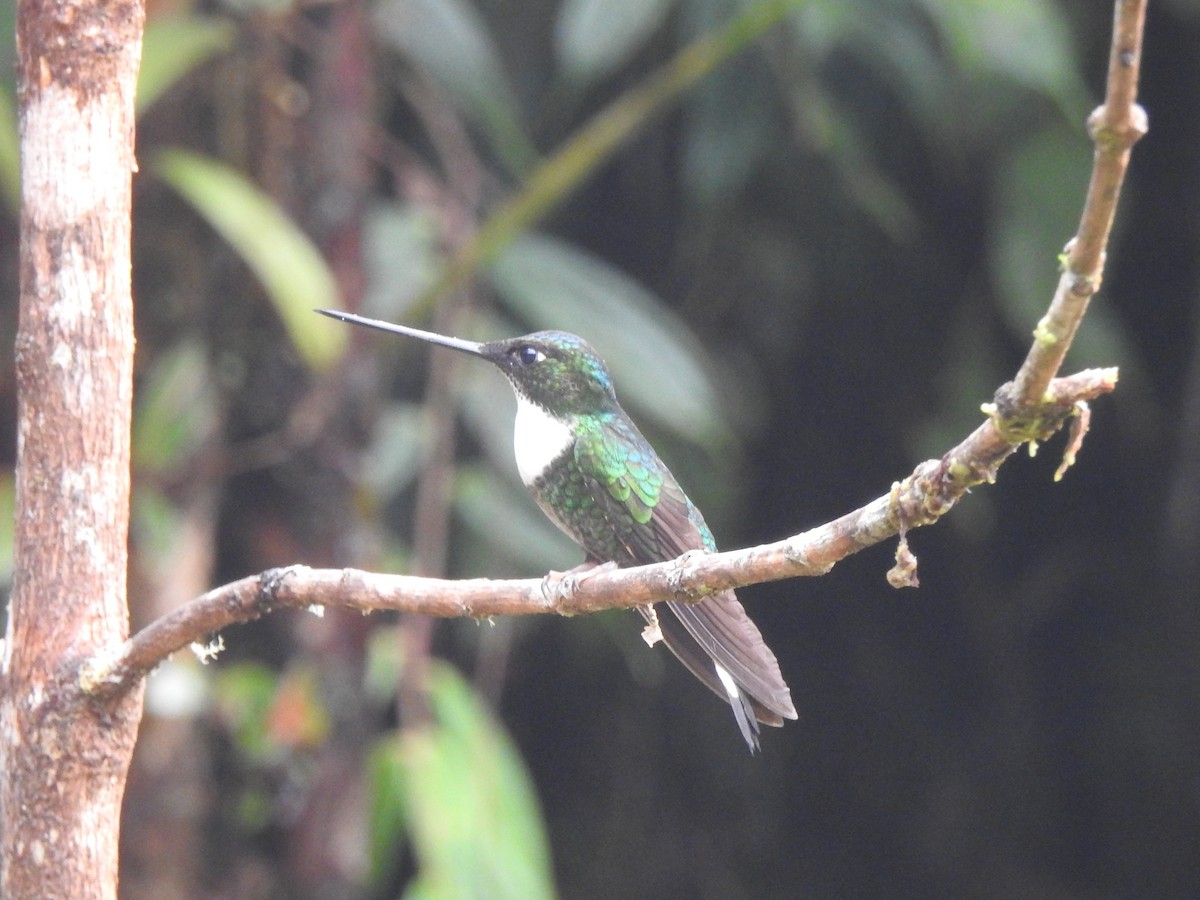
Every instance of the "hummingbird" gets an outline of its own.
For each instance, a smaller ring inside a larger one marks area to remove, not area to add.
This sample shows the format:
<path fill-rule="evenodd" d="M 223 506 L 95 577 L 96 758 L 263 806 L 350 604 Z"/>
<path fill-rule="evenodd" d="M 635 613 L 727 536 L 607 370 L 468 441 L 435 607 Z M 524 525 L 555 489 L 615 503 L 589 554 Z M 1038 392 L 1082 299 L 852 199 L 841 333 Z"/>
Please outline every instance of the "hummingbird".
<path fill-rule="evenodd" d="M 716 552 L 716 543 L 702 516 L 617 400 L 613 380 L 604 360 L 581 337 L 563 331 L 548 331 L 479 343 L 334 310 L 318 309 L 318 313 L 349 323 L 411 337 L 490 361 L 507 378 L 517 397 L 514 448 L 519 476 L 547 517 L 586 552 L 584 567 L 606 565 L 630 567 L 675 559 L 690 551 Z M 752 754 L 759 750 L 759 723 L 775 726 L 798 717 L 775 657 L 731 589 L 695 602 L 670 601 L 640 608 L 652 636 L 659 637 L 692 674 L 730 704 L 739 729 Z"/>

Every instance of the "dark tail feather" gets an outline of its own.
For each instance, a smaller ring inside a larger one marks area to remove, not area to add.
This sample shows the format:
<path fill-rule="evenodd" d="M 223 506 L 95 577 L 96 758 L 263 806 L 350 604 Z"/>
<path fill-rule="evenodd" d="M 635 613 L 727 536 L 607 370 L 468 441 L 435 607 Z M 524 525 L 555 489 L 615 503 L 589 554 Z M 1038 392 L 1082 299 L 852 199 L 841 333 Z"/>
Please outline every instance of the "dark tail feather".
<path fill-rule="evenodd" d="M 752 753 L 759 749 L 759 723 L 780 727 L 784 718 L 797 719 L 786 683 L 782 679 L 776 659 L 731 591 L 722 595 L 708 598 L 696 604 L 668 603 L 673 615 L 659 616 L 658 623 L 664 642 L 677 658 L 702 682 L 731 705 L 740 731 Z M 719 664 L 732 682 L 727 684 L 718 672 Z"/>
<path fill-rule="evenodd" d="M 788 687 L 781 674 L 776 658 L 731 590 L 692 604 L 671 601 L 666 604 L 702 652 L 712 661 L 723 666 L 733 679 L 750 697 L 760 723 L 781 726 L 783 720 L 797 718 Z M 701 679 L 721 696 L 727 695 L 709 662 L 712 678 Z"/>

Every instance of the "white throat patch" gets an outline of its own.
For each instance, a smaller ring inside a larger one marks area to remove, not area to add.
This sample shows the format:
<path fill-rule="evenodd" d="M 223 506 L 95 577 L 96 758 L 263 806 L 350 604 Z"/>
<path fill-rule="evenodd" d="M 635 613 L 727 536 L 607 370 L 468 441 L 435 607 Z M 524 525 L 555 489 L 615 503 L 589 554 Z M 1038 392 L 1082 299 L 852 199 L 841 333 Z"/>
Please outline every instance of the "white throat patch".
<path fill-rule="evenodd" d="M 570 426 L 551 415 L 517 391 L 517 409 L 514 433 L 514 449 L 519 474 L 524 484 L 531 486 L 547 467 L 569 447 L 574 439 Z"/>

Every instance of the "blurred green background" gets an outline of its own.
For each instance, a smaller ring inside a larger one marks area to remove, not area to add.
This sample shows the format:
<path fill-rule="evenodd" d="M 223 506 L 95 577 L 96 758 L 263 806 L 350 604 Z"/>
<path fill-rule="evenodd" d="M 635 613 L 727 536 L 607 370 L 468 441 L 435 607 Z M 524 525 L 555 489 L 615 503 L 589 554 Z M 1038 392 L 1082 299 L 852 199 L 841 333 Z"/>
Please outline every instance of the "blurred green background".
<path fill-rule="evenodd" d="M 1083 121 L 1102 96 L 1112 7 L 1082 0 L 855 0 L 752 4 L 735 0 L 224 0 L 153 0 L 144 48 L 134 216 L 138 348 L 131 579 L 133 619 L 141 624 L 216 584 L 287 563 L 468 576 L 533 576 L 580 561 L 522 491 L 511 456 L 511 392 L 490 368 L 343 326 L 309 312 L 328 305 L 480 339 L 552 327 L 583 333 L 609 361 L 622 399 L 728 548 L 779 539 L 858 507 L 974 429 L 993 390 L 1015 372 L 1058 275 L 1056 257 L 1076 225 L 1092 156 Z M 746 588 L 740 594 L 777 654 L 802 718 L 765 735 L 762 756 L 748 756 L 728 711 L 661 650 L 647 650 L 630 613 L 481 622 L 284 613 L 223 634 L 226 649 L 207 667 L 183 653 L 154 676 L 125 810 L 122 897 L 212 897 L 1180 897 L 1200 892 L 1200 456 L 1200 371 L 1195 354 L 1200 201 L 1200 3 L 1151 4 L 1142 94 L 1152 131 L 1136 149 L 1105 277 L 1067 366 L 1120 365 L 1119 392 L 1100 401 L 1077 468 L 1052 483 L 1062 438 L 1014 459 L 938 526 L 912 534 L 922 586 L 899 594 L 885 583 L 891 545 L 850 558 L 825 578 Z M 16 327 L 17 171 L 10 41 L 1 51 L 0 222 L 0 331 L 9 347 Z M 0 430 L 15 434 L 14 378 L 8 358 L 0 371 Z M 12 509 L 13 438 L 0 454 L 0 508 Z M 0 558 L 10 579 L 11 530 L 1 525 Z"/>

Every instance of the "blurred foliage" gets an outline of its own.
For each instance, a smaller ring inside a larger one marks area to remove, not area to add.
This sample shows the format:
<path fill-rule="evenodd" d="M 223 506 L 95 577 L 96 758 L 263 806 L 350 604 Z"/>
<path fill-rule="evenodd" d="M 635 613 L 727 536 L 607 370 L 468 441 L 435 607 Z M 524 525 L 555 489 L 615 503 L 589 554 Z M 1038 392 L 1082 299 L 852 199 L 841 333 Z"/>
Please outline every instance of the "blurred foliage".
<path fill-rule="evenodd" d="M 713 31 L 692 42 L 642 83 L 633 87 L 594 116 L 530 174 L 521 188 L 485 220 L 480 229 L 447 266 L 442 276 L 422 300 L 432 301 L 460 284 L 482 264 L 492 260 L 501 249 L 557 205 L 592 174 L 602 162 L 646 123 L 650 116 L 688 90 L 733 55 L 775 25 L 798 0 L 756 0 Z"/>
<path fill-rule="evenodd" d="M 403 822 L 415 846 L 419 875 L 403 895 L 412 898 L 516 898 L 532 900 L 554 896 L 547 845 L 531 782 L 513 745 L 483 707 L 468 684 L 449 667 L 438 665 L 431 670 L 428 688 L 433 720 L 427 727 L 408 730 L 375 745 L 369 772 L 373 830 L 372 868 L 378 883 L 396 866 L 395 824 Z"/>
<path fill-rule="evenodd" d="M 306 363 L 319 372 L 331 364 L 345 345 L 345 333 L 322 327 L 312 315 L 313 308 L 339 307 L 335 280 L 316 247 L 275 204 L 240 173 L 217 162 L 175 149 L 157 155 L 153 170 L 180 193 L 232 245 L 261 280 L 292 341 Z"/>
<path fill-rule="evenodd" d="M 18 207 L 20 186 L 19 179 L 19 145 L 17 136 L 14 77 L 15 69 L 15 41 L 0 43 L 0 188 L 9 209 L 15 214 Z M 9 34 L 15 32 L 15 2 L 0 3 L 0 33 Z"/>
<path fill-rule="evenodd" d="M 429 212 L 416 205 L 384 203 L 368 211 L 364 227 L 363 267 L 367 285 L 362 301 L 363 310 L 374 317 L 401 316 L 409 311 L 414 299 L 431 287 L 437 275 L 439 263 L 437 221 Z"/>
<path fill-rule="evenodd" d="M 238 751 L 253 765 L 261 765 L 280 759 L 292 743 L 286 733 L 281 733 L 275 727 L 276 718 L 273 712 L 277 705 L 294 706 L 296 701 L 288 701 L 280 675 L 269 667 L 258 663 L 243 663 L 218 669 L 215 689 L 214 712 L 230 734 Z M 312 703 L 306 703 L 309 713 L 301 713 L 298 718 L 322 717 Z"/>
<path fill-rule="evenodd" d="M 514 475 L 511 391 L 492 369 L 311 315 L 325 305 L 479 338 L 553 327 L 582 333 L 610 363 L 620 396 L 727 546 L 773 540 L 848 511 L 977 426 L 980 405 L 1016 368 L 1057 278 L 1057 256 L 1077 224 L 1091 151 L 1083 121 L 1100 97 L 1111 9 L 1074 0 L 645 0 L 347 0 L 334 4 L 190 0 L 150 5 L 141 84 L 134 270 L 138 338 L 131 563 L 134 620 L 144 621 L 215 584 L 288 563 L 435 572 L 426 544 L 444 541 L 452 576 L 530 576 L 576 564 L 579 553 L 538 513 Z M 1138 150 L 1105 285 L 1073 349 L 1071 366 L 1121 364 L 1121 396 L 1100 403 L 1078 467 L 1051 489 L 1054 447 L 1011 464 L 937 528 L 915 533 L 923 589 L 903 604 L 883 584 L 884 554 L 866 554 L 815 585 L 791 583 L 742 592 L 752 608 L 792 685 L 802 721 L 766 735 L 760 758 L 746 758 L 725 709 L 639 638 L 633 618 L 438 624 L 343 615 L 277 615 L 226 635 L 229 648 L 180 705 L 154 701 L 131 783 L 126 857 L 173 839 L 196 841 L 209 861 L 194 896 L 1021 896 L 1194 893 L 1191 737 L 1200 726 L 1200 629 L 1193 614 L 1200 469 L 1192 465 L 1200 403 L 1194 360 L 1197 202 L 1190 104 L 1200 19 L 1180 0 L 1153 6 L 1144 95 L 1154 130 Z M 0 186 L 15 209 L 18 159 L 10 77 L 0 95 Z M 128 896 L 169 896 L 161 855 L 122 876 Z M 14 422 L 13 378 L 0 378 L 3 421 Z M 11 474 L 0 480 L 0 524 L 12 506 Z M 0 236 L 15 261 L 16 217 L 8 217 Z M 16 262 L 0 271 L 15 295 Z M 455 442 L 438 441 L 453 416 Z"/>
<path fill-rule="evenodd" d="M 488 148 L 507 164 L 511 173 L 522 173 L 533 165 L 537 154 L 522 123 L 515 92 L 511 86 L 485 19 L 469 0 L 382 0 L 372 11 L 381 42 L 397 51 L 438 84 L 450 101 L 477 126 L 488 139 Z"/>
<path fill-rule="evenodd" d="M 610 74 L 629 58 L 662 24 L 675 3 L 670 0 L 566 0 L 555 20 L 555 49 L 566 79 L 582 88 Z"/>
<path fill-rule="evenodd" d="M 231 50 L 236 34 L 235 23 L 224 19 L 174 15 L 152 18 L 147 22 L 137 88 L 137 107 L 139 114 L 151 107 L 160 96 L 198 65 L 214 56 Z"/>
<path fill-rule="evenodd" d="M 189 457 L 213 438 L 217 423 L 216 397 L 204 347 L 195 339 L 185 339 L 175 347 L 160 353 L 142 379 L 133 434 L 134 465 L 142 472 L 169 472 L 185 464 Z"/>

